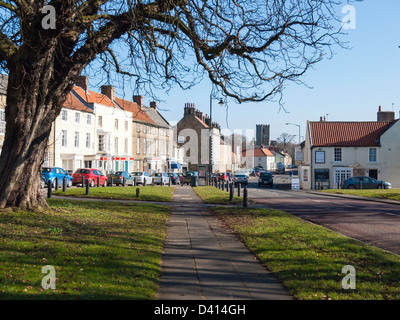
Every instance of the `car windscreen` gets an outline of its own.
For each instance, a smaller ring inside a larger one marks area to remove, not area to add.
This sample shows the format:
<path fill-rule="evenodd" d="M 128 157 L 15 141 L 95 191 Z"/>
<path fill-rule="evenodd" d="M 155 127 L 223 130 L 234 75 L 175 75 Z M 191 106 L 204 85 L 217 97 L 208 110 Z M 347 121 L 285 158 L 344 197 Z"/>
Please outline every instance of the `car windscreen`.
<path fill-rule="evenodd" d="M 157 177 L 161 177 L 162 175 L 162 173 L 155 173 L 154 176 Z"/>
<path fill-rule="evenodd" d="M 236 178 L 244 178 L 248 176 L 245 175 L 235 175 Z"/>
<path fill-rule="evenodd" d="M 52 172 L 53 168 L 43 168 L 42 171 L 42 173 L 48 173 Z"/>
<path fill-rule="evenodd" d="M 132 172 L 131 175 L 134 176 L 141 176 L 144 174 L 141 172 Z"/>
<path fill-rule="evenodd" d="M 272 177 L 271 173 L 262 173 L 261 172 L 260 177 L 271 178 Z"/>

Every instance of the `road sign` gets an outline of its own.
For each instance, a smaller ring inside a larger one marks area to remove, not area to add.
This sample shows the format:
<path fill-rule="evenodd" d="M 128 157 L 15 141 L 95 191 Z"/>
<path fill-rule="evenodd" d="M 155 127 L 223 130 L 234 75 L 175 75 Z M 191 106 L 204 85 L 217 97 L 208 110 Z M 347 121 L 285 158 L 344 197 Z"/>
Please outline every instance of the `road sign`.
<path fill-rule="evenodd" d="M 292 182 L 291 186 L 293 191 L 294 190 L 296 191 L 300 190 L 300 179 L 296 178 L 298 179 L 292 179 L 291 183 Z"/>

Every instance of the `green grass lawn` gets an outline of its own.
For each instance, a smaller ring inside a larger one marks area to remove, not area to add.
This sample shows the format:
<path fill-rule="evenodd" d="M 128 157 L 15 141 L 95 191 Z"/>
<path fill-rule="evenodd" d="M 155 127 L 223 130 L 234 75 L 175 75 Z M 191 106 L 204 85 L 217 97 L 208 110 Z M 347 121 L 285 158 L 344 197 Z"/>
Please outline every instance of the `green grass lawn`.
<path fill-rule="evenodd" d="M 214 204 L 223 204 L 238 205 L 242 204 L 243 200 L 243 198 L 237 196 L 237 189 L 235 189 L 235 191 L 233 201 L 229 201 L 229 192 L 224 191 L 220 189 L 216 188 L 212 186 L 202 186 L 198 187 L 194 187 L 193 189 L 196 193 L 205 203 Z M 243 188 L 241 191 L 241 197 L 243 194 Z"/>
<path fill-rule="evenodd" d="M 381 299 L 400 299 L 399 277 L 400 273 L 400 257 L 351 239 L 322 227 L 305 221 L 287 213 L 270 209 L 216 208 L 213 210 L 219 214 L 230 228 L 235 231 L 262 263 L 280 279 L 293 297 L 299 299 L 366 299 L 370 300 Z M 347 265 L 352 265 L 356 270 L 356 290 L 342 288 L 342 279 L 347 275 L 342 273 L 342 268 Z"/>
<path fill-rule="evenodd" d="M 72 201 L 48 199 L 51 210 L 44 212 L 0 211 L 0 273 L 1 277 L 0 288 L 0 299 L 156 299 L 160 273 L 161 255 L 165 237 L 166 223 L 171 209 L 167 207 L 145 204 L 122 204 L 86 201 Z M 46 274 L 42 274 L 42 266 L 53 265 L 56 271 L 56 289 L 43 290 L 41 283 Z"/>
<path fill-rule="evenodd" d="M 400 201 L 400 189 L 372 189 L 368 190 L 346 189 L 329 189 L 327 190 L 323 190 L 320 192 L 330 193 L 343 194 L 347 194 L 360 196 L 367 197 L 383 199 L 394 200 Z"/>
<path fill-rule="evenodd" d="M 168 202 L 172 201 L 174 189 L 173 187 L 148 186 L 144 187 L 130 187 L 110 187 L 90 188 L 90 194 L 86 196 L 86 192 L 85 188 L 73 188 L 67 189 L 67 193 L 63 193 L 62 190 L 54 191 L 53 194 L 57 195 L 61 195 L 79 197 L 99 198 L 104 199 L 116 199 L 129 200 L 152 201 Z M 139 188 L 140 192 L 139 198 L 136 197 L 136 189 Z"/>

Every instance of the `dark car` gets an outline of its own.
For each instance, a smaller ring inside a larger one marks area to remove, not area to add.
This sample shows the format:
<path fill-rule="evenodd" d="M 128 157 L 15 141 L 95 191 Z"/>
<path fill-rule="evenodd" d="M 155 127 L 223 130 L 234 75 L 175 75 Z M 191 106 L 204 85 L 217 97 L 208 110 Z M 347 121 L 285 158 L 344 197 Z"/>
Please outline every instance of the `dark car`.
<path fill-rule="evenodd" d="M 341 188 L 344 189 L 391 189 L 392 185 L 388 182 L 380 180 L 376 180 L 376 179 L 365 176 L 355 176 L 357 177 L 353 177 L 341 182 Z"/>
<path fill-rule="evenodd" d="M 118 171 L 113 174 L 109 174 L 107 177 L 108 180 L 108 184 L 111 184 L 111 180 L 112 178 L 112 183 L 116 185 L 122 185 L 125 178 L 125 184 L 128 185 L 134 185 L 134 178 L 129 172 L 125 171 Z"/>
<path fill-rule="evenodd" d="M 59 185 L 62 185 L 64 177 L 66 177 L 67 181 L 67 187 L 71 187 L 72 185 L 72 177 L 63 169 L 59 167 L 43 167 L 42 170 L 42 178 L 45 184 L 47 184 L 49 180 L 53 187 L 55 187 L 56 179 L 57 177 Z"/>
<path fill-rule="evenodd" d="M 81 168 L 76 170 L 74 174 L 72 175 L 73 181 L 73 185 L 77 185 L 82 184 L 82 179 L 84 178 L 89 181 L 90 186 L 93 187 L 96 185 L 97 181 L 97 177 L 99 177 L 100 181 L 100 185 L 105 186 L 107 185 L 107 177 L 102 174 L 100 170 L 91 168 Z"/>
<path fill-rule="evenodd" d="M 175 185 L 178 184 L 180 184 L 180 178 L 178 174 L 176 173 L 168 173 L 169 176 L 171 180 L 171 183 Z"/>
<path fill-rule="evenodd" d="M 198 172 L 196 171 L 193 171 L 189 172 L 184 172 L 183 175 L 182 184 L 188 184 L 188 186 L 191 182 L 191 177 L 194 176 L 198 177 Z"/>
<path fill-rule="evenodd" d="M 258 186 L 260 187 L 265 185 L 271 187 L 273 187 L 273 178 L 272 173 L 268 172 L 261 172 L 258 181 Z"/>

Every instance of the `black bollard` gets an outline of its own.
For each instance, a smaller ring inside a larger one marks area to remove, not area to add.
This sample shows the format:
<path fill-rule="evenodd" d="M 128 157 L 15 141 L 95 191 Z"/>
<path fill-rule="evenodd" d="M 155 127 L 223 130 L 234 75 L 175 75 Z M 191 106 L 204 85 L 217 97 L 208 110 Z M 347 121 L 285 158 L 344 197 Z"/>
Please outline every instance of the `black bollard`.
<path fill-rule="evenodd" d="M 113 177 L 111 177 L 111 180 L 110 187 L 114 186 L 113 185 Z"/>
<path fill-rule="evenodd" d="M 90 187 L 89 178 L 86 182 L 86 195 L 89 195 L 90 193 Z"/>
<path fill-rule="evenodd" d="M 82 177 L 82 188 L 86 187 L 85 186 L 85 179 L 86 178 Z"/>
<path fill-rule="evenodd" d="M 100 186 L 100 176 L 97 176 L 97 188 L 101 187 Z"/>
<path fill-rule="evenodd" d="M 148 179 L 144 178 L 143 186 L 146 186 L 146 180 Z"/>
<path fill-rule="evenodd" d="M 59 183 L 58 178 L 57 176 L 55 179 L 55 191 L 57 191 L 59 187 Z"/>
<path fill-rule="evenodd" d="M 229 186 L 230 191 L 229 196 L 230 194 L 229 201 L 233 201 L 233 194 L 234 196 L 233 188 L 233 184 L 232 182 Z"/>
<path fill-rule="evenodd" d="M 64 176 L 63 181 L 63 191 L 65 194 L 67 187 L 67 177 Z"/>
<path fill-rule="evenodd" d="M 242 184 L 238 183 L 238 197 L 242 196 L 240 195 L 241 193 L 241 185 Z"/>
<path fill-rule="evenodd" d="M 47 185 L 47 198 L 52 198 L 52 184 L 50 180 L 48 180 Z"/>
<path fill-rule="evenodd" d="M 248 192 L 246 186 L 243 191 L 243 207 L 246 208 L 248 207 Z"/>
<path fill-rule="evenodd" d="M 136 197 L 139 198 L 140 194 L 140 188 L 136 188 Z"/>

